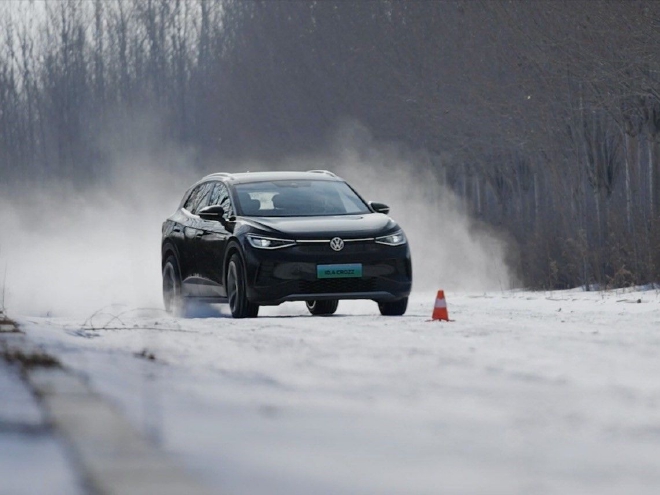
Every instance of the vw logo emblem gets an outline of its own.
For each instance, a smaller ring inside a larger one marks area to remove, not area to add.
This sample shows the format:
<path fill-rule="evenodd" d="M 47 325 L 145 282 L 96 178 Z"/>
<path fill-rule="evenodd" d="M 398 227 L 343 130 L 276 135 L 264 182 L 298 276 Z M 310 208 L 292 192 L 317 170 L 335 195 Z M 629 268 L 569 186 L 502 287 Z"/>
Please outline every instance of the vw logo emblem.
<path fill-rule="evenodd" d="M 341 251 L 344 247 L 344 241 L 340 238 L 338 237 L 334 237 L 330 242 L 330 247 L 335 251 Z"/>

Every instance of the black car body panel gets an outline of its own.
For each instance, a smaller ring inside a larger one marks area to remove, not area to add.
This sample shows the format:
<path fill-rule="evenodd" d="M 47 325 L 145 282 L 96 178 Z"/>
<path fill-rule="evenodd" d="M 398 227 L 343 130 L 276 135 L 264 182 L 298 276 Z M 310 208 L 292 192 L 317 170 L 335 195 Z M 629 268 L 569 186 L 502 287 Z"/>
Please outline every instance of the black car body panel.
<path fill-rule="evenodd" d="M 249 302 L 260 305 L 275 305 L 287 301 L 347 299 L 369 299 L 381 302 L 401 300 L 409 295 L 412 282 L 411 252 L 400 227 L 387 215 L 376 212 L 341 179 L 329 173 L 309 172 L 270 172 L 266 173 L 216 174 L 205 177 L 186 192 L 177 211 L 163 223 L 162 257 L 163 267 L 169 257 L 174 257 L 179 267 L 181 282 L 181 295 L 186 298 L 198 298 L 211 302 L 227 302 L 227 267 L 232 254 L 238 254 L 244 266 L 246 296 Z M 290 216 L 278 206 L 279 195 L 247 196 L 240 184 L 251 186 L 261 182 L 286 187 L 287 194 L 311 197 L 323 193 L 336 203 L 328 208 L 346 207 L 347 214 L 318 215 L 308 208 Z M 200 216 L 209 205 L 223 205 L 224 216 L 218 220 L 207 220 Z M 343 248 L 335 251 L 331 246 L 331 240 L 339 238 Z M 244 214 L 249 206 L 254 210 L 256 204 L 262 214 Z M 330 184 L 317 186 L 318 181 L 341 183 L 341 188 Z M 255 238 L 265 246 L 255 248 Z M 397 245 L 386 245 L 393 238 Z M 338 200 L 343 193 L 343 204 Z"/>

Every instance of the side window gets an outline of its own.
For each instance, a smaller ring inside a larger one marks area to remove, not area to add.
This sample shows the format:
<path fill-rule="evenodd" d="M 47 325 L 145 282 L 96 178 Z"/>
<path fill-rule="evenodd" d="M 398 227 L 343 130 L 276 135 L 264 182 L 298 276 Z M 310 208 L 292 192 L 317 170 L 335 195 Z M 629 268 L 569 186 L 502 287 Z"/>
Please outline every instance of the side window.
<path fill-rule="evenodd" d="M 215 183 L 213 191 L 211 193 L 210 198 L 209 205 L 219 205 L 223 207 L 225 213 L 223 218 L 227 219 L 234 214 L 229 195 L 229 192 L 225 184 L 219 182 Z"/>
<path fill-rule="evenodd" d="M 216 205 L 220 204 L 219 199 L 223 192 L 224 186 L 223 184 L 219 182 L 215 182 L 214 187 L 210 195 L 209 204 L 210 205 Z"/>
<path fill-rule="evenodd" d="M 184 205 L 185 209 L 192 213 L 197 213 L 202 207 L 206 206 L 208 200 L 208 196 L 211 189 L 214 183 L 204 183 L 206 184 L 201 184 L 195 188 Z"/>
<path fill-rule="evenodd" d="M 200 200 L 195 209 L 194 213 L 198 213 L 201 209 L 209 205 L 209 197 L 214 185 L 214 182 L 208 182 L 203 184 Z"/>

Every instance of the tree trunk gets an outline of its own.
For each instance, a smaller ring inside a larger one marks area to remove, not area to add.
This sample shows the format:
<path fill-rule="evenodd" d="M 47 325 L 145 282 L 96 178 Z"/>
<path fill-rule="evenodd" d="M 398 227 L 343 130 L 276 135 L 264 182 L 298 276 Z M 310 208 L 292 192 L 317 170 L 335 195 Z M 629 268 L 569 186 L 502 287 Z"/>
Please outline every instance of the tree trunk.
<path fill-rule="evenodd" d="M 476 212 L 478 217 L 481 218 L 482 212 L 481 189 L 480 184 L 480 180 L 478 176 L 474 176 L 475 190 L 475 194 Z"/>
<path fill-rule="evenodd" d="M 647 183 L 648 191 L 648 211 L 649 215 L 648 219 L 649 223 L 653 223 L 654 211 L 654 184 L 653 163 L 654 159 L 653 146 L 653 136 L 649 133 L 647 144 L 647 156 L 648 160 L 647 177 L 648 185 Z"/>
<path fill-rule="evenodd" d="M 597 235 L 597 246 L 599 249 L 602 245 L 603 238 L 602 219 L 602 212 L 601 195 L 599 190 L 595 189 L 593 193 L 595 205 L 596 213 Z"/>
<path fill-rule="evenodd" d="M 636 138 L 631 138 L 628 134 L 624 134 L 625 158 L 624 166 L 625 168 L 625 189 L 626 211 L 626 224 L 628 233 L 632 233 L 633 229 L 632 222 L 632 211 L 633 207 L 632 202 L 632 188 L 631 171 L 634 161 L 634 156 L 633 143 Z"/>
<path fill-rule="evenodd" d="M 652 136 L 651 142 L 649 144 L 649 189 L 651 210 L 651 225 L 657 224 L 660 213 L 660 160 L 658 159 L 660 154 L 658 149 L 660 145 L 656 136 Z"/>

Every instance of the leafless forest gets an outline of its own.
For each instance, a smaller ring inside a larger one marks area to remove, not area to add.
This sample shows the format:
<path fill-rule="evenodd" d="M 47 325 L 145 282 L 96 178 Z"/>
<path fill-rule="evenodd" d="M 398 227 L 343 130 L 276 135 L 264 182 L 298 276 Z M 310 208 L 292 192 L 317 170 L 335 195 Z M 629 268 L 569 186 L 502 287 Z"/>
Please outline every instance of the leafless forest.
<path fill-rule="evenodd" d="M 413 167 L 431 168 L 438 183 L 447 185 L 459 195 L 472 215 L 508 234 L 520 254 L 517 269 L 526 287 L 565 288 L 579 285 L 616 287 L 660 281 L 660 1 L 357 1 L 67 0 L 21 4 L 2 13 L 0 51 L 0 189 L 6 194 L 33 181 L 71 178 L 80 187 L 103 180 L 109 156 L 96 135 L 152 112 L 161 116 L 163 138 L 196 151 L 190 167 L 207 168 L 210 160 L 262 160 L 281 164 L 283 158 L 322 150 L 332 130 L 345 118 L 361 122 L 378 142 L 398 143 L 421 157 Z"/>

